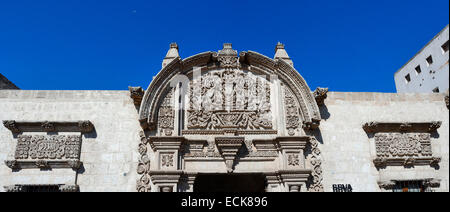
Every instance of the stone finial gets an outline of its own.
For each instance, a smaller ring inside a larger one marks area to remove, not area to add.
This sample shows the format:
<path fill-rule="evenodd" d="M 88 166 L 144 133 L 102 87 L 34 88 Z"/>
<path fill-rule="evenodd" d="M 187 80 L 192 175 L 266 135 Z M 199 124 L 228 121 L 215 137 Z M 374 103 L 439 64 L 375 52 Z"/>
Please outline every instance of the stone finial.
<path fill-rule="evenodd" d="M 163 68 L 175 59 L 179 57 L 180 57 L 179 54 L 178 49 L 179 51 L 178 45 L 175 43 L 171 43 L 170 46 L 170 48 L 167 53 L 162 63 L 162 68 Z"/>
<path fill-rule="evenodd" d="M 293 62 L 287 53 L 285 49 L 285 45 L 279 42 L 278 43 L 275 49 L 275 54 L 274 59 L 279 59 L 283 60 L 292 66 L 293 66 Z"/>

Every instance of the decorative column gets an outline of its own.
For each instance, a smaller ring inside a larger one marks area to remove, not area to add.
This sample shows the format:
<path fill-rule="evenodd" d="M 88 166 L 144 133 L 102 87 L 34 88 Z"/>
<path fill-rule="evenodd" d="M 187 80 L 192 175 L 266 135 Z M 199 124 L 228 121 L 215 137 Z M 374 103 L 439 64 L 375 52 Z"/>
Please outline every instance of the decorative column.
<path fill-rule="evenodd" d="M 155 153 L 156 160 L 158 164 L 155 166 L 151 166 L 149 174 L 155 187 L 154 191 L 163 192 L 175 192 L 179 190 L 177 186 L 182 173 L 181 166 L 178 159 L 181 146 L 184 141 L 184 137 L 149 137 L 150 144 L 153 149 Z"/>

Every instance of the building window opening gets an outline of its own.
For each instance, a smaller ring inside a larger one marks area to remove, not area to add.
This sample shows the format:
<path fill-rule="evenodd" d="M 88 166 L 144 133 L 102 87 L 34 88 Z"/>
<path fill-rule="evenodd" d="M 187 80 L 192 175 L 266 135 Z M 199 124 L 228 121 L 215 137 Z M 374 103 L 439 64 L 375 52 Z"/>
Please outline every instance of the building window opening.
<path fill-rule="evenodd" d="M 411 80 L 410 74 L 407 74 L 405 77 L 406 83 L 409 83 Z"/>
<path fill-rule="evenodd" d="M 440 92 L 439 87 L 435 87 L 437 88 L 433 89 L 433 93 L 439 93 Z"/>
<path fill-rule="evenodd" d="M 421 68 L 419 64 L 415 69 L 417 75 L 421 73 L 421 71 L 422 73 Z"/>
<path fill-rule="evenodd" d="M 446 42 L 441 46 L 443 53 L 444 54 L 448 52 L 449 50 L 449 41 Z"/>
<path fill-rule="evenodd" d="M 433 59 L 431 55 L 430 56 L 426 58 L 426 59 L 428 66 L 432 65 L 433 63 Z"/>
<path fill-rule="evenodd" d="M 393 189 L 393 192 L 432 192 L 432 190 L 428 187 L 424 185 L 424 181 L 422 180 L 415 180 L 413 181 L 396 181 L 396 183 Z"/>

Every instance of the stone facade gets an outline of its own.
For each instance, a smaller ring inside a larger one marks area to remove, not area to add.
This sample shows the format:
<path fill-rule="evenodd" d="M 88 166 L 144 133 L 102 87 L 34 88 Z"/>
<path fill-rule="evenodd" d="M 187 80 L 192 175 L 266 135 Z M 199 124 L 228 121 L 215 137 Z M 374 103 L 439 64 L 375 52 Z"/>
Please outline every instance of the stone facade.
<path fill-rule="evenodd" d="M 305 81 L 295 69 L 283 45 L 277 44 L 275 60 L 251 51 L 239 53 L 226 43 L 221 51 L 202 53 L 182 60 L 178 55 L 178 45 L 172 44 L 163 64 L 163 68 L 146 90 L 139 87 L 130 87 L 128 91 L 40 91 L 0 90 L 0 118 L 3 122 L 0 133 L 0 191 L 21 192 L 36 188 L 29 185 L 55 185 L 52 189 L 61 191 L 193 192 L 197 176 L 203 174 L 217 174 L 228 175 L 258 173 L 266 177 L 266 192 L 311 192 L 332 191 L 336 184 L 349 184 L 354 191 L 390 191 L 398 181 L 419 180 L 435 191 L 449 191 L 449 149 L 448 140 L 449 112 L 443 94 L 332 93 L 325 88 L 310 89 Z"/>

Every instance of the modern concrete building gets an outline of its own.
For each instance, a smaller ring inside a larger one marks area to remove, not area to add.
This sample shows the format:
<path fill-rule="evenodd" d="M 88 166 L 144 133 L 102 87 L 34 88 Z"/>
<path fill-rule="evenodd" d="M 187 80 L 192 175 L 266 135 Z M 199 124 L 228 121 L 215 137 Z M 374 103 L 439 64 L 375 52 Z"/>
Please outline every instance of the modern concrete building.
<path fill-rule="evenodd" d="M 448 25 L 440 32 L 400 69 L 394 75 L 396 87 L 398 93 L 444 93 L 448 91 L 449 85 L 449 27 Z"/>
<path fill-rule="evenodd" d="M 0 73 L 0 90 L 9 89 L 20 89 L 10 81 L 4 76 Z"/>
<path fill-rule="evenodd" d="M 172 44 L 157 76 L 148 80 L 150 86 L 145 90 L 140 87 L 131 87 L 126 91 L 52 91 L 30 90 L 0 90 L 0 118 L 3 122 L 0 132 L 0 191 L 14 192 L 33 191 L 123 191 L 156 192 L 237 191 L 266 192 L 399 191 L 449 191 L 449 118 L 448 105 L 442 93 L 417 94 L 331 92 L 321 87 L 312 92 L 302 75 L 295 68 L 283 45 L 278 43 L 274 59 L 252 51 L 236 52 L 230 44 L 225 44 L 222 50 L 205 52 L 183 59 L 179 57 L 177 45 Z"/>

